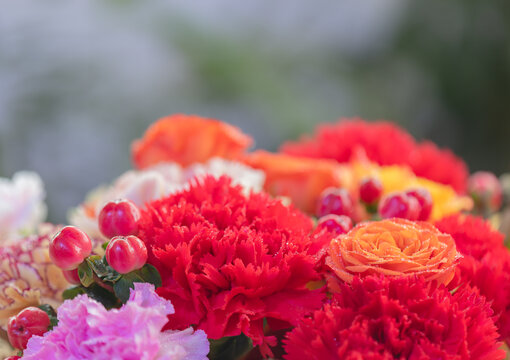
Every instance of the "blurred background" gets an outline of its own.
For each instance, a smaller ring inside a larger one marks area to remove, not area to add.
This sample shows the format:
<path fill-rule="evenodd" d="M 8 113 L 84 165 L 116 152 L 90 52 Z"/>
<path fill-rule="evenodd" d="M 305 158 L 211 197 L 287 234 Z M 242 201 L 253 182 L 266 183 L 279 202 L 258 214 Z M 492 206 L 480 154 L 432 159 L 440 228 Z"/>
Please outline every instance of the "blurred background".
<path fill-rule="evenodd" d="M 131 166 L 129 148 L 132 140 L 140 136 L 148 125 L 159 117 L 176 112 L 192 113 L 225 120 L 253 135 L 259 148 L 275 150 L 281 142 L 312 131 L 318 122 L 331 122 L 341 117 L 360 116 L 368 120 L 385 119 L 394 121 L 407 129 L 418 139 L 430 139 L 442 146 L 448 146 L 467 161 L 471 171 L 483 169 L 501 173 L 510 170 L 510 1 L 430 0 L 425 2 L 399 0 L 327 1 L 323 0 L 191 1 L 162 1 L 146 2 L 131 0 L 78 1 L 60 0 L 45 1 L 3 0 L 0 15 L 0 176 L 9 176 L 21 169 L 38 171 L 46 185 L 51 221 L 65 221 L 66 209 L 79 203 L 90 189 L 113 179 Z"/>

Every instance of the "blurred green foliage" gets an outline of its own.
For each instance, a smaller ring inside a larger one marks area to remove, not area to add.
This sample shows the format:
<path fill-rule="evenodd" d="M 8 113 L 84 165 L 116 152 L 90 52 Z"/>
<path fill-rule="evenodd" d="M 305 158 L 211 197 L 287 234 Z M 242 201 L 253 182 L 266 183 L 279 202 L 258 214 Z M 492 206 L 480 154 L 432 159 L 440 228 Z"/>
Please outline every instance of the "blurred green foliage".
<path fill-rule="evenodd" d="M 419 139 L 428 138 L 464 157 L 472 170 L 486 169 L 501 173 L 510 170 L 510 5 L 507 1 L 452 0 L 406 1 L 378 0 L 373 2 L 334 4 L 322 0 L 312 4 L 302 1 L 275 4 L 269 1 L 239 4 L 227 1 L 199 4 L 180 2 L 169 4 L 117 1 L 81 4 L 59 2 L 52 5 L 11 3 L 0 16 L 0 45 L 0 176 L 10 176 L 15 170 L 30 169 L 38 171 L 46 182 L 52 221 L 63 221 L 66 209 L 80 202 L 88 190 L 103 182 L 108 182 L 129 168 L 129 143 L 158 117 L 177 112 L 195 113 L 227 120 L 253 135 L 259 147 L 275 150 L 284 141 L 312 131 L 317 124 L 343 117 L 360 116 L 370 120 L 381 119 L 393 120 L 406 128 Z"/>

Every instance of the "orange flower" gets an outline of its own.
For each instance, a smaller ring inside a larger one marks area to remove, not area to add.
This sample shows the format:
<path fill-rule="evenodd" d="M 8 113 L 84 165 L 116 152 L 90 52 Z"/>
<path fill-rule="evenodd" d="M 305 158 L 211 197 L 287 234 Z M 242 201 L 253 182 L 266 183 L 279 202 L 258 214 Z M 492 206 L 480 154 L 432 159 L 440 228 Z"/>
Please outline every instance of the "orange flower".
<path fill-rule="evenodd" d="M 456 249 L 454 240 L 450 235 L 442 233 L 429 223 L 423 222 L 414 222 L 403 219 L 390 219 L 382 221 L 362 223 L 357 226 L 348 233 L 332 240 L 326 262 L 341 280 L 350 283 L 355 275 L 364 276 L 375 274 L 382 274 L 386 276 L 418 275 L 429 281 L 435 280 L 441 284 L 448 284 L 453 278 L 455 268 L 461 257 Z"/>
<path fill-rule="evenodd" d="M 142 169 L 161 162 L 172 161 L 185 166 L 198 162 L 204 162 L 213 157 L 220 157 L 228 159 L 235 159 L 252 144 L 252 139 L 237 128 L 217 120 L 191 115 L 176 114 L 159 120 L 149 127 L 142 139 L 136 140 L 132 146 L 132 155 L 135 165 Z"/>
<path fill-rule="evenodd" d="M 349 188 L 352 183 L 351 176 L 351 172 L 344 166 L 333 161 L 298 157 L 282 154 L 275 154 L 260 150 L 249 154 L 243 158 L 243 162 L 254 168 L 263 170 L 266 173 L 265 190 L 274 196 L 282 196 L 289 197 L 295 206 L 304 211 L 311 213 L 315 212 L 318 199 L 322 191 L 329 187 L 345 187 Z"/>

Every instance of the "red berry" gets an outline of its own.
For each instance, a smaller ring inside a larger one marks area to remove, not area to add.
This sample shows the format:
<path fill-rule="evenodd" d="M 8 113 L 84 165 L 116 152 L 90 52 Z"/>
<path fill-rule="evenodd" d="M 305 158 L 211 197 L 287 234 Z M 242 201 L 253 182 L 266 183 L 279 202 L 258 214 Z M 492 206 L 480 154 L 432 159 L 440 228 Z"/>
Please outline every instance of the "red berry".
<path fill-rule="evenodd" d="M 113 238 L 109 243 L 106 249 L 106 259 L 108 263 L 113 269 L 122 274 L 125 274 L 135 270 L 139 269 L 145 265 L 148 256 L 146 247 L 142 240 L 133 235 L 125 237 L 119 236 Z"/>
<path fill-rule="evenodd" d="M 392 218 L 402 218 L 410 220 L 417 220 L 420 212 L 419 202 L 414 197 L 407 195 L 404 193 L 393 193 L 389 194 L 382 199 L 379 205 L 378 211 L 380 215 L 383 219 Z"/>
<path fill-rule="evenodd" d="M 345 189 L 332 188 L 328 188 L 322 192 L 320 197 L 318 206 L 317 211 L 317 216 L 322 217 L 329 214 L 342 215 L 352 217 L 354 210 L 354 205 L 353 200 L 349 192 Z"/>
<path fill-rule="evenodd" d="M 19 356 L 10 356 L 4 360 L 17 360 L 22 358 Z"/>
<path fill-rule="evenodd" d="M 371 177 L 367 177 L 362 180 L 360 184 L 360 190 L 359 188 L 360 195 L 360 199 L 367 204 L 372 204 L 378 201 L 382 195 L 383 189 L 382 183 L 376 178 Z"/>
<path fill-rule="evenodd" d="M 433 201 L 432 197 L 430 193 L 427 189 L 423 188 L 419 188 L 415 189 L 412 189 L 405 192 L 406 195 L 413 197 L 418 201 L 419 205 L 419 214 L 417 220 L 424 221 L 428 220 L 431 214 L 433 205 Z"/>
<path fill-rule="evenodd" d="M 91 252 L 92 248 L 92 244 L 90 238 L 84 232 L 77 228 L 72 226 L 66 226 L 55 235 L 51 241 L 49 248 L 49 252 L 50 258 L 55 265 L 64 270 L 69 270 L 76 269 Z"/>
<path fill-rule="evenodd" d="M 138 231 L 138 222 L 140 218 L 140 212 L 137 206 L 129 200 L 121 199 L 122 200 L 110 201 L 104 206 L 101 211 L 98 218 L 99 228 L 102 234 L 108 238 L 111 238 L 115 236 L 121 236 L 136 235 Z"/>
<path fill-rule="evenodd" d="M 492 172 L 479 171 L 470 176 L 468 183 L 468 190 L 474 200 L 477 207 L 482 209 L 487 209 L 491 211 L 496 211 L 501 207 L 503 194 L 502 186 L 497 177 Z"/>
<path fill-rule="evenodd" d="M 317 225 L 317 230 L 325 229 L 329 232 L 335 233 L 341 235 L 339 234 L 344 234 L 348 232 L 352 229 L 353 225 L 351 218 L 344 215 L 337 215 L 331 214 L 320 218 Z"/>
<path fill-rule="evenodd" d="M 50 320 L 48 314 L 39 308 L 33 307 L 28 307 L 23 310 L 17 315 L 10 318 L 8 324 L 8 329 L 7 329 L 9 341 L 13 347 L 21 350 L 26 348 L 28 340 L 34 335 L 42 335 L 47 331 L 50 324 Z"/>
<path fill-rule="evenodd" d="M 77 269 L 73 269 L 71 270 L 63 270 L 63 274 L 65 279 L 71 284 L 78 285 L 81 283 L 80 280 Z"/>

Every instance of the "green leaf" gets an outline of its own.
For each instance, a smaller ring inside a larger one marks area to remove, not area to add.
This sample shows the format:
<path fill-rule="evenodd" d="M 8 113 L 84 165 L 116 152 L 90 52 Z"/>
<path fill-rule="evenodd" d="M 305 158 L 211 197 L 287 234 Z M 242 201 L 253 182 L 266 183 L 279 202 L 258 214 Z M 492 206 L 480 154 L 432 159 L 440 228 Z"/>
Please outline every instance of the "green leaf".
<path fill-rule="evenodd" d="M 77 286 L 65 290 L 63 293 L 63 299 L 65 300 L 72 299 L 77 296 L 81 294 L 86 294 L 86 293 L 85 289 L 81 286 Z"/>
<path fill-rule="evenodd" d="M 454 295 L 462 286 L 462 284 L 458 286 L 451 290 L 450 291 L 451 295 Z"/>
<path fill-rule="evenodd" d="M 366 208 L 366 209 L 369 214 L 376 215 L 378 211 L 378 204 L 376 203 L 372 204 L 365 204 Z"/>
<path fill-rule="evenodd" d="M 126 303 L 129 298 L 130 294 L 130 289 L 134 289 L 134 282 L 124 276 L 122 276 L 113 286 L 115 294 L 121 301 L 122 303 Z"/>
<path fill-rule="evenodd" d="M 89 266 L 99 278 L 107 275 L 108 274 L 108 270 L 107 266 L 103 261 L 102 257 L 98 255 L 92 255 L 94 256 L 89 256 L 86 260 Z"/>
<path fill-rule="evenodd" d="M 79 295 L 84 294 L 99 302 L 108 309 L 119 306 L 120 304 L 117 298 L 114 293 L 105 289 L 99 285 L 94 283 L 87 288 L 81 285 L 76 287 L 70 288 L 64 291 L 63 296 L 64 300 L 72 299 Z"/>
<path fill-rule="evenodd" d="M 109 243 L 109 241 L 105 241 L 107 242 L 104 242 L 101 246 L 105 251 Z"/>
<path fill-rule="evenodd" d="M 93 271 L 92 270 L 86 260 L 79 265 L 78 269 L 78 273 L 80 280 L 81 284 L 85 287 L 89 287 L 94 281 Z"/>
<path fill-rule="evenodd" d="M 119 307 L 120 304 L 115 294 L 102 287 L 96 283 L 93 283 L 91 286 L 85 289 L 87 295 L 91 298 L 101 303 L 107 309 L 116 308 L 114 307 Z"/>
<path fill-rule="evenodd" d="M 162 280 L 160 275 L 158 271 L 153 265 L 147 264 L 145 266 L 135 272 L 138 272 L 141 277 L 142 278 L 147 282 L 152 284 L 157 288 L 162 286 Z"/>
<path fill-rule="evenodd" d="M 101 275 L 102 280 L 114 283 L 120 279 L 122 275 L 120 274 L 111 267 L 108 263 L 105 256 L 103 256 L 102 261 L 106 268 L 106 275 L 105 273 L 102 277 Z"/>
<path fill-rule="evenodd" d="M 122 275 L 116 272 L 111 272 L 102 278 L 102 280 L 113 283 L 117 282 L 121 277 Z"/>
<path fill-rule="evenodd" d="M 153 284 L 156 288 L 160 287 L 162 284 L 161 276 L 155 267 L 147 263 L 143 268 L 131 272 L 127 274 L 122 275 L 119 280 L 116 281 L 113 287 L 116 295 L 124 304 L 127 301 L 130 295 L 130 289 L 134 289 L 134 283 L 138 282 L 141 283 L 149 283 Z"/>
<path fill-rule="evenodd" d="M 238 336 L 226 337 L 216 340 L 210 340 L 210 350 L 208 358 L 212 360 L 236 360 L 240 359 L 250 351 L 252 350 L 253 346 L 252 340 L 248 337 L 242 333 Z"/>
<path fill-rule="evenodd" d="M 48 328 L 48 331 L 52 330 L 54 326 L 58 325 L 58 320 L 56 311 L 53 308 L 53 307 L 48 304 L 42 304 L 37 307 L 44 311 L 48 314 L 50 320 L 50 324 Z"/>

